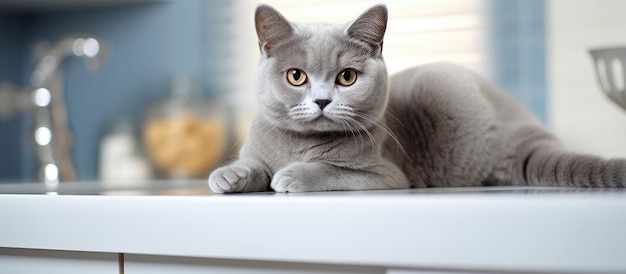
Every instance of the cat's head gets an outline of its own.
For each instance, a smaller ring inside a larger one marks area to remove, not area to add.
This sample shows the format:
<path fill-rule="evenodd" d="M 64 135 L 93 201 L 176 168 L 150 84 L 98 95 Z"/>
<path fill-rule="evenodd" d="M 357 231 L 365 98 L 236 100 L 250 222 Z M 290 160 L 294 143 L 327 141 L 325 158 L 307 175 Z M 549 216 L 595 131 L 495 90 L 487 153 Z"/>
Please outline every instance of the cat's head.
<path fill-rule="evenodd" d="M 304 132 L 359 131 L 369 128 L 380 120 L 384 113 L 388 98 L 388 88 L 387 71 L 382 56 L 382 45 L 387 22 L 387 8 L 380 4 L 367 10 L 355 20 L 346 24 L 303 24 L 290 22 L 275 9 L 266 5 L 261 5 L 256 8 L 255 21 L 261 55 L 257 72 L 256 90 L 260 108 L 260 114 L 275 126 L 285 129 Z"/>

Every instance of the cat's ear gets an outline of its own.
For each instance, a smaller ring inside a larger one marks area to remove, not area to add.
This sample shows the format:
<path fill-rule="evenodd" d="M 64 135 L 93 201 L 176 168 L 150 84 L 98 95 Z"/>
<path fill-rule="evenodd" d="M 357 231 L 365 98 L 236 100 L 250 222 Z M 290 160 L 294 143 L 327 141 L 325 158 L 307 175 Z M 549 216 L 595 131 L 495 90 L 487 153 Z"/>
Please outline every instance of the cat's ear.
<path fill-rule="evenodd" d="M 255 25 L 257 34 L 259 41 L 259 48 L 264 55 L 268 56 L 269 52 L 277 43 L 286 39 L 293 35 L 295 31 L 295 29 L 291 23 L 281 14 L 277 10 L 270 6 L 262 3 L 261 5 L 257 6 L 255 14 Z"/>
<path fill-rule="evenodd" d="M 388 19 L 388 13 L 385 5 L 380 4 L 372 7 L 363 13 L 355 20 L 349 24 L 345 31 L 348 36 L 352 38 L 357 39 L 366 43 L 373 47 L 373 48 L 379 55 L 382 50 L 383 41 Z"/>

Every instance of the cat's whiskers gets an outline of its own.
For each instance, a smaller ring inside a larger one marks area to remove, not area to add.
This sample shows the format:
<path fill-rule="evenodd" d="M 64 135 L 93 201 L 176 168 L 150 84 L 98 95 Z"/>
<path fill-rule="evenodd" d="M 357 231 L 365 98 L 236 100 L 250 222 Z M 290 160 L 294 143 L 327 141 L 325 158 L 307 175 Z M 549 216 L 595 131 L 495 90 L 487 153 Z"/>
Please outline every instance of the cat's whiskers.
<path fill-rule="evenodd" d="M 405 127 L 406 126 L 402 123 L 397 115 L 394 110 L 388 107 L 386 110 L 386 113 L 389 114 L 390 117 L 394 119 L 397 123 L 403 127 Z"/>
<path fill-rule="evenodd" d="M 354 138 L 359 140 L 359 142 L 363 142 L 363 138 L 360 138 L 364 131 L 373 146 L 376 144 L 375 138 L 373 136 L 367 128 L 356 120 L 352 118 L 354 116 L 353 109 L 351 106 L 344 104 L 338 104 L 333 108 L 326 111 L 326 116 L 330 119 L 334 121 L 338 121 L 342 123 L 342 125 L 346 125 L 352 134 Z M 358 129 L 361 128 L 361 130 Z"/>
<path fill-rule="evenodd" d="M 316 119 L 323 114 L 322 113 L 321 111 L 310 107 L 303 103 L 299 104 L 297 104 L 292 106 L 288 108 L 288 114 L 291 119 L 297 121 L 311 121 Z"/>
<path fill-rule="evenodd" d="M 357 121 L 357 120 L 353 118 L 360 118 L 365 120 L 371 123 L 375 123 L 375 121 L 368 119 L 364 116 L 365 114 L 362 115 L 354 111 L 353 107 L 349 105 L 344 104 L 340 104 L 335 107 L 333 112 L 332 113 L 333 116 L 339 118 L 339 119 L 346 118 L 350 118 L 355 121 Z"/>
<path fill-rule="evenodd" d="M 343 125 L 345 129 L 347 126 L 347 128 L 350 132 L 354 138 L 357 138 L 357 136 L 355 132 L 351 126 L 348 122 L 344 120 L 340 120 L 342 124 L 342 127 Z"/>
<path fill-rule="evenodd" d="M 351 125 L 346 121 L 344 120 L 338 120 L 341 122 L 342 126 L 343 127 L 345 132 L 348 132 L 344 129 L 348 128 L 346 129 L 351 133 L 355 140 L 358 140 L 359 142 L 360 143 L 362 142 L 362 138 L 359 137 L 362 135 L 357 136 Z M 359 144 L 360 147 L 361 144 Z"/>
<path fill-rule="evenodd" d="M 398 147 L 408 161 L 412 161 L 411 160 L 407 152 L 402 145 L 397 137 L 389 127 L 383 122 L 371 116 L 364 113 L 354 113 L 354 115 L 367 121 L 378 127 L 395 142 Z"/>
<path fill-rule="evenodd" d="M 361 133 L 362 132 L 366 133 L 369 139 L 372 144 L 372 147 L 375 147 L 377 143 L 375 138 L 368 128 L 357 120 L 349 116 L 342 116 L 346 121 L 354 123 L 356 126 L 362 129 Z"/>

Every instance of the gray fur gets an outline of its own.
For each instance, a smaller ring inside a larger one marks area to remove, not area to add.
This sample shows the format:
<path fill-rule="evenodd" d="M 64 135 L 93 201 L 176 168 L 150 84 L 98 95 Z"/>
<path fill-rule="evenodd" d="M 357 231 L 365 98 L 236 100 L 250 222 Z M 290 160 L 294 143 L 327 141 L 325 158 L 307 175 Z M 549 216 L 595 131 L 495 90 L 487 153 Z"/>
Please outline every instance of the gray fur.
<path fill-rule="evenodd" d="M 437 63 L 409 69 L 388 78 L 381 52 L 387 17 L 387 9 L 380 5 L 371 8 L 354 21 L 344 25 L 316 24 L 299 24 L 288 21 L 273 8 L 262 4 L 257 9 L 255 20 L 261 53 L 256 86 L 260 112 L 252 125 L 251 136 L 240 152 L 239 160 L 214 171 L 209 178 L 209 186 L 216 193 L 262 191 L 272 189 L 278 192 L 384 189 L 442 186 L 521 185 L 598 187 L 626 187 L 626 159 L 605 160 L 601 158 L 564 151 L 557 140 L 525 109 L 494 85 L 464 68 L 451 64 Z M 308 75 L 308 82 L 300 87 L 287 83 L 286 72 L 293 68 L 302 69 Z M 345 68 L 357 69 L 358 77 L 353 85 L 346 87 L 334 83 L 337 76 Z M 323 109 L 314 100 L 331 100 Z"/>

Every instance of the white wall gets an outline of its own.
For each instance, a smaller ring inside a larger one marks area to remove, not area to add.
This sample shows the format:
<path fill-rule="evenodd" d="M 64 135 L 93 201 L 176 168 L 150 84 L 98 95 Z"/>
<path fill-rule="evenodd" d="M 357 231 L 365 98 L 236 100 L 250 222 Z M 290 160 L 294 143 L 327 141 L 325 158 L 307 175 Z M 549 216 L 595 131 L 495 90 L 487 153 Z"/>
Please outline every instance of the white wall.
<path fill-rule="evenodd" d="M 549 126 L 567 147 L 579 151 L 609 157 L 626 157 L 626 112 L 610 101 L 601 91 L 594 74 L 591 57 L 588 52 L 588 48 L 595 48 L 619 46 L 626 47 L 626 0 L 549 0 L 547 15 L 548 66 L 547 75 L 549 95 Z"/>

